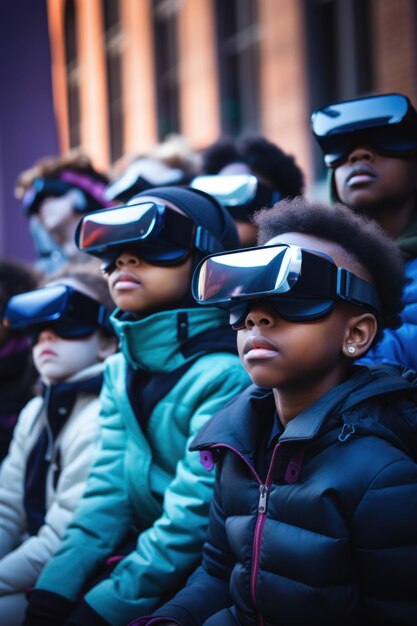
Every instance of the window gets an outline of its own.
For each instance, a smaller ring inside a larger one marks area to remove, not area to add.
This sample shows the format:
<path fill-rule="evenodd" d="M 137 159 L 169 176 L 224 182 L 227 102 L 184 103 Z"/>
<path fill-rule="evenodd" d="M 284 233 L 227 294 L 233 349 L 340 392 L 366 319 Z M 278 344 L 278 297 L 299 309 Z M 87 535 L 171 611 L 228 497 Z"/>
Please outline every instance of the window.
<path fill-rule="evenodd" d="M 158 138 L 162 140 L 170 133 L 179 132 L 178 47 L 177 17 L 179 4 L 178 0 L 152 0 L 152 12 L 155 70 L 157 99 Z"/>
<path fill-rule="evenodd" d="M 358 97 L 370 93 L 373 88 L 371 0 L 304 0 L 307 40 L 307 58 L 309 82 L 310 111 L 332 102 Z M 321 153 L 314 141 L 314 161 L 317 178 L 324 174 L 324 167 Z"/>
<path fill-rule="evenodd" d="M 67 80 L 68 123 L 69 143 L 70 149 L 80 145 L 80 100 L 79 77 L 79 71 L 77 47 L 76 14 L 74 0 L 67 0 L 65 7 L 64 21 L 65 33 L 66 74 Z"/>
<path fill-rule="evenodd" d="M 123 155 L 123 109 L 121 75 L 121 60 L 123 37 L 120 25 L 120 19 L 119 0 L 103 0 L 103 7 L 105 38 L 106 75 L 107 79 L 109 127 L 110 141 L 110 157 L 113 162 Z"/>
<path fill-rule="evenodd" d="M 234 135 L 248 131 L 255 131 L 259 129 L 259 52 L 258 48 L 259 32 L 256 0 L 215 0 L 215 7 L 220 95 L 220 108 L 221 124 L 223 133 Z"/>

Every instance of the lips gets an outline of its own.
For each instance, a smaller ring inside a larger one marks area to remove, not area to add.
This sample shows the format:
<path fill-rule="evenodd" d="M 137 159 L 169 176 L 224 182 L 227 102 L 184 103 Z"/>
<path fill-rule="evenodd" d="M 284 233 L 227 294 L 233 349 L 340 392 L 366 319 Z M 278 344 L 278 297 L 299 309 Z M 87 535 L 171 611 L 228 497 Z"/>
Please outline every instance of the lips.
<path fill-rule="evenodd" d="M 278 353 L 278 349 L 268 340 L 262 336 L 250 336 L 245 343 L 243 351 L 247 358 L 270 358 L 274 356 Z"/>
<path fill-rule="evenodd" d="M 133 289 L 138 287 L 142 284 L 140 280 L 135 276 L 129 273 L 123 272 L 117 274 L 112 277 L 112 287 L 119 290 L 128 289 Z"/>
<path fill-rule="evenodd" d="M 349 187 L 353 187 L 359 185 L 367 184 L 372 182 L 376 179 L 376 175 L 371 167 L 364 165 L 353 167 L 348 177 L 346 182 Z"/>
<path fill-rule="evenodd" d="M 40 356 L 42 358 L 48 358 L 52 357 L 53 358 L 57 357 L 57 355 L 53 350 L 47 349 L 45 349 L 41 351 Z"/>

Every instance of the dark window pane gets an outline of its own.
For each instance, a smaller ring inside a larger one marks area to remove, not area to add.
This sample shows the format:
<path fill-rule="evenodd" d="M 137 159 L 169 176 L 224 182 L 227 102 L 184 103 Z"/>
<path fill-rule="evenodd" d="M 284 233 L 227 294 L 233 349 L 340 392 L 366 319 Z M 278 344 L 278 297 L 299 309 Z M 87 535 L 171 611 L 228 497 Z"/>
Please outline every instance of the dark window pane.
<path fill-rule="evenodd" d="M 259 33 L 256 0 L 215 0 L 215 7 L 220 95 L 220 109 L 222 129 L 224 133 L 235 135 L 244 131 L 252 131 L 259 129 L 259 87 L 258 83 L 259 69 L 259 52 L 258 47 Z"/>
<path fill-rule="evenodd" d="M 178 0 L 152 0 L 152 14 L 155 70 L 156 82 L 158 131 L 159 139 L 163 140 L 169 133 L 179 132 L 179 116 L 178 67 L 178 41 L 177 22 Z"/>
<path fill-rule="evenodd" d="M 120 13 L 119 0 L 103 0 L 103 9 L 105 37 L 106 72 L 107 80 L 108 102 L 108 117 L 110 140 L 110 154 L 112 162 L 116 160 L 123 154 L 123 109 L 121 75 L 121 54 L 122 34 L 120 26 Z"/>
<path fill-rule="evenodd" d="M 307 36 L 307 73 L 309 81 L 310 110 L 338 101 L 362 96 L 372 91 L 373 85 L 372 48 L 371 0 L 304 0 L 305 29 Z M 312 140 L 316 177 L 324 176 L 325 169 L 321 152 L 315 142 Z"/>
<path fill-rule="evenodd" d="M 78 55 L 77 35 L 76 26 L 76 13 L 74 0 L 67 0 L 65 7 L 65 43 L 66 65 L 67 91 L 69 134 L 69 143 L 71 149 L 80 145 L 80 101 L 79 78 Z"/>

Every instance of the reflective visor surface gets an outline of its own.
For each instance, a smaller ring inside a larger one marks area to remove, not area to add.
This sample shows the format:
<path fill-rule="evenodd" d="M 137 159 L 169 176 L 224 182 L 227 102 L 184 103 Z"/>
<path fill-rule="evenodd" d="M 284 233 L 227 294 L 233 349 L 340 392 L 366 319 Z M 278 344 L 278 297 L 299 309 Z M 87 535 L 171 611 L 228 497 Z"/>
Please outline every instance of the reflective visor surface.
<path fill-rule="evenodd" d="M 258 183 L 256 177 L 252 175 L 243 174 L 225 175 L 216 175 L 198 176 L 191 181 L 190 187 L 206 192 L 217 200 L 221 205 L 226 207 L 241 206 L 250 203 L 255 197 Z"/>
<path fill-rule="evenodd" d="M 158 206 L 152 202 L 102 210 L 88 214 L 81 221 L 77 235 L 77 244 L 80 250 L 92 250 L 119 243 L 127 243 L 146 238 L 152 231 L 157 221 L 158 215 Z"/>
<path fill-rule="evenodd" d="M 203 261 L 196 271 L 193 280 L 193 294 L 197 301 L 203 303 L 225 303 L 238 296 L 263 295 L 285 293 L 290 290 L 298 279 L 301 267 L 301 249 L 295 246 L 277 245 L 239 251 L 211 256 Z"/>
<path fill-rule="evenodd" d="M 69 299 L 69 292 L 67 287 L 62 285 L 56 285 L 39 289 L 14 296 L 10 299 L 6 305 L 2 321 L 5 326 L 13 328 L 17 328 L 58 319 L 67 307 Z"/>
<path fill-rule="evenodd" d="M 408 110 L 408 102 L 404 96 L 397 94 L 389 94 L 332 104 L 314 112 L 311 119 L 313 132 L 319 137 L 335 133 L 345 133 L 368 128 L 387 125 L 394 125 L 400 123 L 406 115 Z"/>

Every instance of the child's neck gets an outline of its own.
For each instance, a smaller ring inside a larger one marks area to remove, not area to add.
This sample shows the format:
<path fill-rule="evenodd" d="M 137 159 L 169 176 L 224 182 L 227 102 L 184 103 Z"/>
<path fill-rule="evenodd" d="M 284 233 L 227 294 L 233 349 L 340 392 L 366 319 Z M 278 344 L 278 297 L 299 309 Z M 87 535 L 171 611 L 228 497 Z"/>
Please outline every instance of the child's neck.
<path fill-rule="evenodd" d="M 399 205 L 388 207 L 379 207 L 375 209 L 373 217 L 388 235 L 394 239 L 397 239 L 407 228 L 412 221 L 417 212 L 416 199 L 414 196 L 408 198 Z"/>
<path fill-rule="evenodd" d="M 273 388 L 273 392 L 277 413 L 282 424 L 285 428 L 289 422 L 333 388 L 342 383 L 345 379 L 347 374 L 346 369 L 341 370 L 335 369 L 326 376 L 318 381 L 313 381 L 309 384 L 296 384 L 292 387 L 287 387 L 284 389 Z"/>

